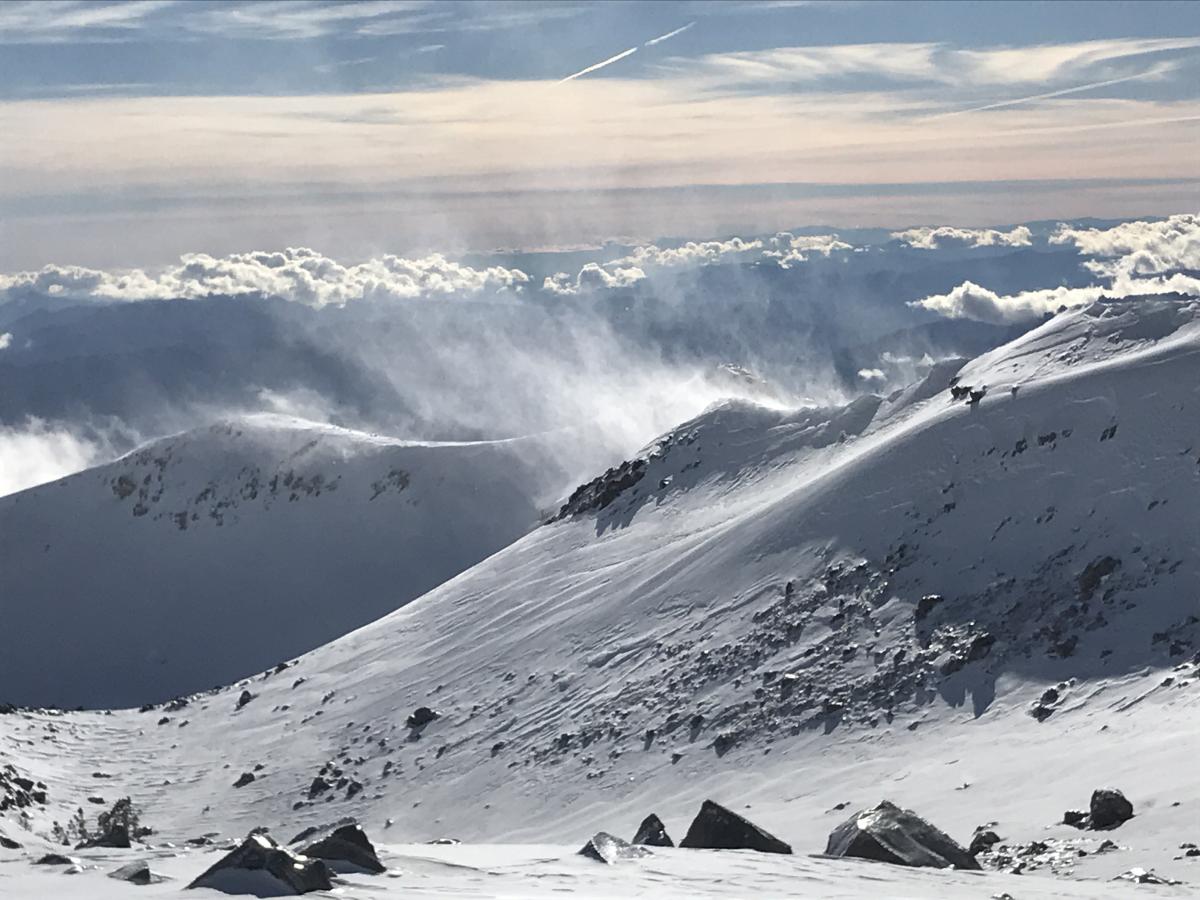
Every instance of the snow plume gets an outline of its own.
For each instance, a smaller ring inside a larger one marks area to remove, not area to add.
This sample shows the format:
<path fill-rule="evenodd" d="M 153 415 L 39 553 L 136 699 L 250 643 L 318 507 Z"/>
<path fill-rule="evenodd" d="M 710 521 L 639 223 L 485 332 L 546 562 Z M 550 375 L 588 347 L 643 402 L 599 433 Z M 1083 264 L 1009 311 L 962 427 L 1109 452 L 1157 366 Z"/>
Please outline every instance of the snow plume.
<path fill-rule="evenodd" d="M 85 435 L 78 430 L 36 419 L 30 419 L 21 425 L 0 426 L 0 497 L 54 480 L 115 457 L 117 453 L 103 434 Z"/>
<path fill-rule="evenodd" d="M 764 250 L 763 257 L 775 259 L 781 268 L 789 268 L 793 263 L 805 261 L 813 253 L 828 257 L 835 251 L 843 251 L 854 250 L 851 245 L 840 240 L 837 234 L 796 236 L 788 232 L 780 232 L 767 242 L 770 249 Z"/>
<path fill-rule="evenodd" d="M 1074 244 L 1082 254 L 1101 258 L 1085 262 L 1085 267 L 1098 275 L 1109 277 L 1158 275 L 1174 271 L 1200 269 L 1200 214 L 1179 214 L 1157 222 L 1143 221 L 1126 222 L 1107 229 L 1078 229 L 1062 224 L 1049 241 L 1056 244 Z"/>
<path fill-rule="evenodd" d="M 994 246 L 1007 246 L 1011 247 L 1030 246 L 1032 235 L 1030 229 L 1024 226 L 1018 226 L 1007 232 L 994 229 L 974 229 L 949 226 L 930 227 L 925 226 L 892 233 L 891 237 L 902 242 L 915 249 L 930 250 L 944 249 L 948 247 L 961 247 L 976 248 Z"/>
<path fill-rule="evenodd" d="M 449 260 L 439 253 L 413 260 L 389 254 L 347 267 L 308 248 L 291 248 L 276 252 L 248 252 L 218 258 L 202 253 L 182 255 L 180 264 L 152 274 L 139 268 L 112 273 L 73 266 L 47 266 L 39 271 L 0 275 L 0 298 L 26 290 L 73 299 L 131 300 L 258 294 L 276 296 L 315 307 L 340 306 L 357 299 L 413 298 L 434 295 L 475 294 L 484 291 L 519 290 L 530 280 L 523 271 L 496 266 L 478 270 Z"/>

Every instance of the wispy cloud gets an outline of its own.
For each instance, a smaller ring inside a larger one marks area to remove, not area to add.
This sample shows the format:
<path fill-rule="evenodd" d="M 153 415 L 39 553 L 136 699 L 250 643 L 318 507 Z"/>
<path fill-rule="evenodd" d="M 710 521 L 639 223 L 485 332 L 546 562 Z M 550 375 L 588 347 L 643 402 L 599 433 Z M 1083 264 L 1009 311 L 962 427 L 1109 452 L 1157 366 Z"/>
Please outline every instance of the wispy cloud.
<path fill-rule="evenodd" d="M 127 32 L 141 27 L 147 17 L 175 4 L 175 0 L 130 0 L 126 2 L 102 3 L 88 3 L 81 0 L 61 0 L 52 4 L 40 0 L 0 3 L 0 43 L 51 43 L 69 40 L 114 39 Z"/>

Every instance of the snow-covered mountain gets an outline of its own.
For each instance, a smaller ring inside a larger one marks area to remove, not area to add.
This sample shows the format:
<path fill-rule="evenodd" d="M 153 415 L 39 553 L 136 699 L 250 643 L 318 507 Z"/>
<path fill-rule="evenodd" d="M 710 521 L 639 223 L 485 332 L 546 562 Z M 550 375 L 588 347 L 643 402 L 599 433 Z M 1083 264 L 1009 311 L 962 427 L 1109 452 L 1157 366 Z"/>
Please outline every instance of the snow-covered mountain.
<path fill-rule="evenodd" d="M 516 539 L 539 523 L 538 494 L 558 488 L 557 473 L 538 440 L 465 443 L 412 443 L 273 415 L 227 421 L 152 442 L 116 461 L 0 500 L 0 531 L 4 536 L 3 617 L 7 633 L 27 636 L 0 654 L 0 694 L 16 702 L 71 707 L 136 706 L 227 682 L 318 646 L 388 613 Z"/>
<path fill-rule="evenodd" d="M 570 887 L 599 896 L 767 895 L 1113 897 L 1160 890 L 1108 880 L 1135 865 L 1196 883 L 1200 865 L 1177 846 L 1200 839 L 1200 792 L 1190 770 L 1200 744 L 1195 725 L 1200 708 L 1200 302 L 1176 297 L 1104 301 L 1060 316 L 969 364 L 943 363 L 910 389 L 837 408 L 778 411 L 738 402 L 715 407 L 575 492 L 552 521 L 396 611 L 289 664 L 220 690 L 146 712 L 18 713 L 0 717 L 0 759 L 50 787 L 26 823 L 40 833 L 95 795 L 135 797 L 158 842 L 269 826 L 278 836 L 349 815 L 360 819 L 404 874 L 395 883 L 355 881 L 355 897 L 424 892 L 539 894 Z M 816 853 L 846 813 L 886 798 L 915 809 L 961 840 L 988 821 L 1010 847 L 1025 846 L 1024 875 L 902 871 L 848 861 L 732 856 L 691 860 L 686 851 L 658 851 L 650 862 L 602 871 L 563 857 L 599 828 L 629 835 L 647 813 L 657 812 L 677 838 L 704 797 L 726 802 L 805 853 Z M 155 493 L 154 455 L 125 483 L 119 470 L 85 475 L 148 536 L 232 535 L 252 519 L 243 503 L 220 526 Z M 1110 783 L 1130 796 L 1137 816 L 1112 834 L 1084 833 L 1056 822 Z M 446 836 L 475 841 L 554 844 L 540 850 L 424 848 L 409 843 Z M 66 642 L 122 625 L 107 615 L 56 620 Z M 211 615 L 234 635 L 269 632 L 273 621 L 227 609 Z M 329 496 L 263 497 L 253 517 L 313 508 Z M 309 515 L 306 527 L 331 535 L 373 502 L 365 498 L 340 520 Z M 194 850 L 165 864 L 189 878 L 212 861 Z M 237 542 L 191 550 L 216 570 Z M 15 889 L 42 891 L 53 876 L 19 871 Z M 140 641 L 139 616 L 129 616 L 121 650 Z M 408 717 L 424 705 L 438 717 L 412 728 Z M 398 547 L 393 528 L 374 548 Z M 1052 872 L 1092 881 L 1049 881 Z"/>

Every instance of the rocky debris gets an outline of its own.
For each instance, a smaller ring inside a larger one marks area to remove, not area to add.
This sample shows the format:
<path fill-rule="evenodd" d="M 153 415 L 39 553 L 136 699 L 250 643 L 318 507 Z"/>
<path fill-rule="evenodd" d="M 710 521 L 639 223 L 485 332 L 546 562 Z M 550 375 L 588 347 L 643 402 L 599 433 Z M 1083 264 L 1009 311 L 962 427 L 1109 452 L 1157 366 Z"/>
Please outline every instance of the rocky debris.
<path fill-rule="evenodd" d="M 236 703 L 235 709 L 240 710 L 257 697 L 248 690 L 243 690 Z"/>
<path fill-rule="evenodd" d="M 313 780 L 309 787 L 308 794 L 309 799 L 312 799 L 331 789 L 333 785 L 323 777 L 318 774 Z"/>
<path fill-rule="evenodd" d="M 233 788 L 241 788 L 255 781 L 257 776 L 250 772 L 243 772 L 233 784 Z"/>
<path fill-rule="evenodd" d="M 550 521 L 553 522 L 580 515 L 590 511 L 600 511 L 607 507 L 625 491 L 640 481 L 646 472 L 647 460 L 642 458 L 623 462 L 618 466 L 610 468 L 600 476 L 576 488 L 559 511 Z"/>
<path fill-rule="evenodd" d="M 1078 577 L 1077 583 L 1079 598 L 1084 601 L 1090 600 L 1103 581 L 1119 567 L 1120 561 L 1110 556 L 1105 556 L 1097 559 L 1087 565 Z"/>
<path fill-rule="evenodd" d="M 1114 877 L 1114 880 L 1128 881 L 1138 884 L 1167 885 L 1178 885 L 1184 882 L 1158 875 L 1151 870 L 1147 870 L 1141 867 L 1134 867 Z"/>
<path fill-rule="evenodd" d="M 226 893 L 252 893 L 261 896 L 275 896 L 298 895 L 314 891 L 328 891 L 333 889 L 329 868 L 324 861 L 297 855 L 281 847 L 267 835 L 259 834 L 247 837 L 240 846 L 233 850 L 191 882 L 187 888 L 207 888 Z"/>
<path fill-rule="evenodd" d="M 624 860 L 640 858 L 651 855 L 651 851 L 642 846 L 632 844 L 605 832 L 597 832 L 578 852 L 579 854 L 602 863 L 611 864 Z"/>
<path fill-rule="evenodd" d="M 674 847 L 674 843 L 667 833 L 664 825 L 657 815 L 652 813 L 642 821 L 632 841 L 633 844 L 640 845 L 663 847 Z"/>
<path fill-rule="evenodd" d="M 1063 823 L 1080 829 L 1095 830 L 1112 830 L 1133 817 L 1133 806 L 1119 790 L 1108 788 L 1094 790 L 1091 798 L 1088 813 L 1077 810 L 1070 810 L 1064 813 Z"/>
<path fill-rule="evenodd" d="M 0 770 L 0 813 L 10 809 L 24 809 L 35 804 L 44 806 L 47 802 L 47 789 L 44 783 L 22 775 L 16 767 L 11 764 L 5 764 Z"/>
<path fill-rule="evenodd" d="M 167 876 L 154 872 L 146 861 L 136 861 L 123 866 L 109 873 L 108 877 L 140 885 L 160 883 L 167 880 Z"/>
<path fill-rule="evenodd" d="M 332 870 L 339 873 L 351 873 L 362 872 L 374 874 L 385 872 L 386 868 L 378 858 L 376 850 L 362 828 L 356 824 L 344 824 L 326 836 L 304 848 L 300 853 L 308 857 L 325 860 Z"/>
<path fill-rule="evenodd" d="M 792 854 L 792 847 L 742 817 L 707 798 L 678 846 L 682 848 L 705 849 L 748 849 L 767 853 Z"/>
<path fill-rule="evenodd" d="M 825 853 L 832 856 L 862 858 L 906 866 L 969 869 L 980 869 L 979 864 L 972 855 L 947 835 L 911 811 L 902 809 L 885 799 L 874 807 L 855 814 L 830 834 Z"/>
<path fill-rule="evenodd" d="M 76 865 L 78 861 L 70 857 L 52 852 L 46 854 L 39 858 L 33 863 L 36 865 L 42 865 L 55 866 L 62 865 L 67 866 Z"/>
<path fill-rule="evenodd" d="M 406 719 L 406 725 L 411 729 L 420 729 L 439 718 L 440 714 L 426 706 L 420 706 Z"/>
<path fill-rule="evenodd" d="M 918 623 L 927 618 L 944 600 L 943 596 L 936 594 L 930 594 L 921 597 L 914 612 L 914 618 Z"/>

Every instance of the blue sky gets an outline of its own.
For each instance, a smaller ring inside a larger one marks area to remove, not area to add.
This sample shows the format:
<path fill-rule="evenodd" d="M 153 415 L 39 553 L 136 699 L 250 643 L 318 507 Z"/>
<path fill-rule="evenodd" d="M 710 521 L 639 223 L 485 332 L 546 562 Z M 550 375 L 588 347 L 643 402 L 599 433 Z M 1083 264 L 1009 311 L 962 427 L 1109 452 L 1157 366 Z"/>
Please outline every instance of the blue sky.
<path fill-rule="evenodd" d="M 0 5 L 0 265 L 151 263 L 192 250 L 219 252 L 313 242 L 346 254 L 417 249 L 566 246 L 617 238 L 807 225 L 997 224 L 1036 218 L 1154 214 L 1196 207 L 1200 118 L 1200 3 L 506 3 L 351 0 L 347 2 L 10 2 Z"/>

